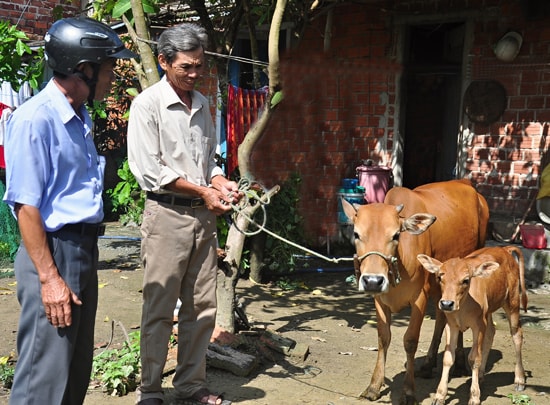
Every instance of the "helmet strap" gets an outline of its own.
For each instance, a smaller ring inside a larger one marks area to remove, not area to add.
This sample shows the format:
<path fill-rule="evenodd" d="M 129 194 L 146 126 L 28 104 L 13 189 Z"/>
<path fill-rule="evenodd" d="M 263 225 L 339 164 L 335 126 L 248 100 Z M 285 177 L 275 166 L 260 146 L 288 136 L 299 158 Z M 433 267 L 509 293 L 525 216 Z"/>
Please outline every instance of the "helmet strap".
<path fill-rule="evenodd" d="M 78 76 L 82 80 L 85 82 L 89 89 L 89 93 L 87 101 L 89 106 L 92 107 L 95 96 L 96 85 L 98 81 L 99 72 L 100 68 L 100 65 L 94 63 L 90 63 L 91 67 L 92 65 L 93 73 L 92 78 L 87 77 L 81 70 L 77 70 L 73 73 Z"/>

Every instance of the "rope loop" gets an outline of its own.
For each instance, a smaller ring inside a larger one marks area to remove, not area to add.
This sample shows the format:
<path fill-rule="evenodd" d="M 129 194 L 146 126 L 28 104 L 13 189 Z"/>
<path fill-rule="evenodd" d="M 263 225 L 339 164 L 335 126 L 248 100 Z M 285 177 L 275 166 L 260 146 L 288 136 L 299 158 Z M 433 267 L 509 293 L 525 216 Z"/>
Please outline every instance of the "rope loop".
<path fill-rule="evenodd" d="M 266 188 L 259 183 L 244 177 L 241 177 L 238 182 L 238 189 L 243 195 L 238 204 L 232 204 L 233 212 L 232 216 L 233 224 L 237 230 L 246 236 L 253 236 L 263 231 L 269 235 L 289 245 L 329 262 L 336 263 L 343 261 L 354 261 L 353 257 L 345 258 L 330 258 L 286 239 L 265 228 L 267 220 L 267 215 L 266 206 L 271 202 L 268 194 Z M 258 203 L 261 205 L 262 219 L 260 223 L 249 217 L 244 210 L 252 203 Z M 257 229 L 251 231 L 240 230 L 237 224 L 237 218 L 241 215 L 252 225 Z M 266 196 L 265 200 L 262 200 L 261 196 Z"/>

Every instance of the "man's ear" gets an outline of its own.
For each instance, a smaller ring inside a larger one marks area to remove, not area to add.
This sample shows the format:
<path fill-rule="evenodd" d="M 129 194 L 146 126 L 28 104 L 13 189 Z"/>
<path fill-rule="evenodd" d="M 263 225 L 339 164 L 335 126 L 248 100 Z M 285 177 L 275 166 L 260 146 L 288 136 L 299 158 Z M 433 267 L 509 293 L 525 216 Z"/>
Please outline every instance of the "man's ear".
<path fill-rule="evenodd" d="M 84 75 L 90 79 L 92 78 L 93 74 L 93 69 L 90 63 L 88 62 L 82 62 L 75 67 L 74 71 L 83 73 Z"/>
<path fill-rule="evenodd" d="M 159 54 L 157 58 L 159 64 L 163 70 L 167 70 L 168 64 L 168 63 L 164 54 Z"/>

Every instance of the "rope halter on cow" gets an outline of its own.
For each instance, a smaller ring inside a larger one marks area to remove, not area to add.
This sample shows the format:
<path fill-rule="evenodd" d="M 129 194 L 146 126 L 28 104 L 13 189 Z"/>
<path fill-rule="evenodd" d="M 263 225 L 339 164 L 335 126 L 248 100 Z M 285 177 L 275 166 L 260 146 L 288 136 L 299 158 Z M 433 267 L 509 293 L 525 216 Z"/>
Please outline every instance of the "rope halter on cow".
<path fill-rule="evenodd" d="M 357 280 L 359 283 L 360 271 L 360 266 L 362 261 L 367 257 L 372 255 L 376 255 L 382 258 L 386 263 L 388 267 L 388 277 L 390 282 L 392 286 L 396 287 L 400 283 L 401 279 L 399 269 L 398 258 L 395 256 L 387 256 L 380 252 L 376 251 L 371 251 L 364 254 L 359 257 L 355 253 L 353 259 L 354 263 L 354 267 Z"/>

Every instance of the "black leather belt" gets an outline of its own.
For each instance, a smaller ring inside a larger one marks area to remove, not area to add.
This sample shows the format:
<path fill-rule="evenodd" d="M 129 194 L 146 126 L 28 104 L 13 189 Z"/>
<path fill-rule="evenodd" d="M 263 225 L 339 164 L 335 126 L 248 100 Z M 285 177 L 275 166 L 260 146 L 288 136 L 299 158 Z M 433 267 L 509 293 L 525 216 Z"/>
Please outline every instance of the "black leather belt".
<path fill-rule="evenodd" d="M 105 232 L 105 224 L 80 223 L 74 224 L 68 224 L 59 229 L 59 231 L 71 232 L 79 234 L 83 236 L 103 236 Z"/>
<path fill-rule="evenodd" d="M 205 205 L 205 201 L 201 198 L 188 198 L 178 197 L 174 195 L 168 194 L 159 194 L 151 192 L 147 192 L 147 198 L 155 201 L 167 204 L 174 205 L 189 207 L 194 208 L 202 207 Z"/>

